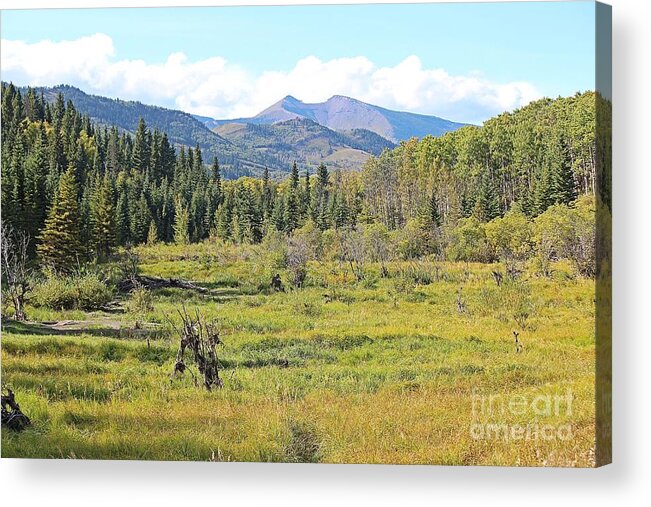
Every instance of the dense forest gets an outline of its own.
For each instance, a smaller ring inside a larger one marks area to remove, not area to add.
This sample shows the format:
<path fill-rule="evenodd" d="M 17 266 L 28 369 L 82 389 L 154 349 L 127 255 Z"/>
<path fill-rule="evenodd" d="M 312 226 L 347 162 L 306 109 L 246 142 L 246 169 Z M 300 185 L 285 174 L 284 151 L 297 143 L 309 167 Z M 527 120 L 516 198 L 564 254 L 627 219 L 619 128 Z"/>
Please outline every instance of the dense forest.
<path fill-rule="evenodd" d="M 2 86 L 2 222 L 30 237 L 30 254 L 56 270 L 64 271 L 84 261 L 105 259 L 118 247 L 156 241 L 186 243 L 214 238 L 226 241 L 258 243 L 275 230 L 290 237 L 301 227 L 318 231 L 350 231 L 375 230 L 377 239 L 386 236 L 402 258 L 434 254 L 457 260 L 487 261 L 526 250 L 535 240 L 534 223 L 547 223 L 556 234 L 568 220 L 576 225 L 576 218 L 566 214 L 594 210 L 592 201 L 580 197 L 595 195 L 597 171 L 595 140 L 595 93 L 589 92 L 555 100 L 543 99 L 515 111 L 488 120 L 482 127 L 468 126 L 436 138 L 412 139 L 367 161 L 360 172 L 331 172 L 322 164 L 311 174 L 293 165 L 290 177 L 276 182 L 266 170 L 262 178 L 243 177 L 236 180 L 223 179 L 217 157 L 211 165 L 204 165 L 200 146 L 175 148 L 166 133 L 157 128 L 151 129 L 141 120 L 134 136 L 114 127 L 95 125 L 60 94 L 52 103 L 31 89 L 22 92 L 11 84 Z M 560 255 L 561 248 L 555 243 L 548 256 Z M 515 231 L 523 232 L 524 238 L 509 240 Z"/>

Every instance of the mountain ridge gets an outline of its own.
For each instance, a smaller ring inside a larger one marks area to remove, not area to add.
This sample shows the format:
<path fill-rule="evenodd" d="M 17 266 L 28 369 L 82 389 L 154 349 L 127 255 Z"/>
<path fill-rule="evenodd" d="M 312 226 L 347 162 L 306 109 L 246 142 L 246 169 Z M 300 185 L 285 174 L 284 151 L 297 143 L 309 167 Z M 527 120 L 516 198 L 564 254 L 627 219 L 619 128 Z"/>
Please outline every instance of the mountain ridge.
<path fill-rule="evenodd" d="M 383 109 L 343 96 L 331 97 L 327 111 L 318 104 L 306 104 L 292 96 L 288 96 L 261 112 L 255 121 L 226 120 L 217 122 L 212 119 L 137 101 L 128 101 L 89 94 L 69 84 L 50 87 L 33 87 L 38 94 L 42 92 L 47 102 L 53 102 L 60 92 L 66 101 L 71 100 L 78 111 L 89 116 L 93 122 L 101 126 L 115 126 L 124 131 L 134 133 L 141 116 L 150 129 L 167 133 L 171 143 L 176 146 L 201 147 L 205 163 L 211 163 L 214 157 L 218 157 L 225 178 L 262 174 L 265 168 L 278 177 L 287 173 L 294 161 L 304 170 L 322 163 L 326 163 L 330 169 L 358 170 L 370 156 L 377 156 L 385 149 L 392 149 L 397 143 L 365 126 L 376 128 L 381 123 L 375 115 L 365 121 L 349 122 L 364 108 L 377 112 Z M 338 121 L 332 120 L 336 116 L 340 117 Z M 217 124 L 211 127 L 211 121 Z M 335 126 L 329 127 L 324 122 Z"/>
<path fill-rule="evenodd" d="M 289 94 L 253 117 L 221 120 L 195 116 L 211 129 L 229 123 L 271 124 L 299 117 L 309 119 L 334 130 L 367 129 L 395 143 L 415 137 L 430 135 L 438 136 L 466 125 L 441 118 L 436 116 L 391 110 L 342 95 L 334 95 L 324 102 L 312 103 L 304 102 Z"/>

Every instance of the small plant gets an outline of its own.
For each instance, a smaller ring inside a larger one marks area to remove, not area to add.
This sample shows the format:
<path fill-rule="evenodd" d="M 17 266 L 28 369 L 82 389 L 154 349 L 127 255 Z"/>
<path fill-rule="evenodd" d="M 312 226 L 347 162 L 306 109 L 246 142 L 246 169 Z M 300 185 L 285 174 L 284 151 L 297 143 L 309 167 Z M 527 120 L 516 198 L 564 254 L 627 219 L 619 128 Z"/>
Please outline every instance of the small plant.
<path fill-rule="evenodd" d="M 415 284 L 411 278 L 405 277 L 400 276 L 393 279 L 391 287 L 388 292 L 391 299 L 394 307 L 398 307 L 398 302 L 403 298 L 407 298 L 413 294 L 415 288 Z"/>
<path fill-rule="evenodd" d="M 136 285 L 131 291 L 131 299 L 129 303 L 129 308 L 136 316 L 136 328 L 140 328 L 143 320 L 145 319 L 146 314 L 154 310 L 153 299 L 151 291 L 138 282 Z"/>
<path fill-rule="evenodd" d="M 320 459 L 320 445 L 315 431 L 310 425 L 304 422 L 295 421 L 291 421 L 289 425 L 289 441 L 286 447 L 287 461 L 298 463 L 317 463 Z"/>
<path fill-rule="evenodd" d="M 513 332 L 515 344 L 515 352 L 518 353 L 522 352 L 523 348 L 523 344 L 522 343 L 519 339 L 519 335 L 520 333 L 514 330 Z"/>
<path fill-rule="evenodd" d="M 457 298 L 456 303 L 457 312 L 461 314 L 466 312 L 466 305 L 462 292 L 463 287 L 459 287 L 457 294 Z"/>
<path fill-rule="evenodd" d="M 407 268 L 403 270 L 402 275 L 403 277 L 411 279 L 415 285 L 428 285 L 434 282 L 435 277 L 430 268 L 425 262 L 412 262 Z"/>

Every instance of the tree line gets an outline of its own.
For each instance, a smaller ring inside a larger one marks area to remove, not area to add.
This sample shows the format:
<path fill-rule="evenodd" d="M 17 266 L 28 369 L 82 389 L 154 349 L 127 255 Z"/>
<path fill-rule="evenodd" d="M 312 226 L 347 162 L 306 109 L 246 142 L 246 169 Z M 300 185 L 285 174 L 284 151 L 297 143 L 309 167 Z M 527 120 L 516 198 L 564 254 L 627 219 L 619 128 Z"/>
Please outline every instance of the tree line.
<path fill-rule="evenodd" d="M 482 127 L 468 126 L 437 138 L 412 139 L 367 161 L 360 172 L 329 172 L 326 166 L 300 172 L 295 162 L 287 179 L 275 182 L 266 170 L 262 178 L 242 177 L 236 180 L 224 180 L 217 158 L 210 166 L 204 165 L 200 147 L 175 146 L 164 131 L 148 128 L 142 118 L 134 134 L 112 127 L 96 125 L 60 94 L 51 103 L 30 88 L 23 93 L 11 84 L 2 86 L 2 221 L 30 238 L 29 253 L 56 270 L 65 271 L 85 261 L 106 259 L 119 246 L 158 242 L 192 243 L 212 238 L 235 242 L 259 243 L 268 233 L 277 231 L 289 236 L 307 225 L 320 231 L 356 229 L 379 223 L 387 231 L 405 231 L 422 241 L 412 249 L 413 255 L 450 252 L 449 243 L 468 223 L 489 224 L 514 209 L 530 222 L 553 206 L 572 206 L 580 195 L 594 195 L 596 183 L 595 122 L 595 93 L 588 92 L 565 98 L 539 100 L 512 113 L 505 113 L 486 122 Z"/>

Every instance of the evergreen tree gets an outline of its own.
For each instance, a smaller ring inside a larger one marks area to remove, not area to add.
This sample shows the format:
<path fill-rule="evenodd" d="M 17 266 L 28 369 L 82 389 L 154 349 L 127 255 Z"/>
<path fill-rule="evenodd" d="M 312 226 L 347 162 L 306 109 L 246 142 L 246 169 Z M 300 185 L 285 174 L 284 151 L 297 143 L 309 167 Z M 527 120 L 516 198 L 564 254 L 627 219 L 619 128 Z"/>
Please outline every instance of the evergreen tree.
<path fill-rule="evenodd" d="M 217 229 L 217 236 L 221 239 L 225 241 L 232 239 L 233 235 L 232 227 L 233 215 L 233 199 L 232 192 L 229 191 L 225 193 L 224 199 L 217 211 L 215 220 Z"/>
<path fill-rule="evenodd" d="M 131 234 L 129 206 L 128 192 L 124 188 L 120 188 L 119 195 L 117 201 L 115 213 L 115 226 L 117 243 L 120 245 L 127 245 L 131 243 Z"/>
<path fill-rule="evenodd" d="M 132 161 L 132 167 L 143 175 L 147 170 L 150 162 L 149 135 L 144 119 L 140 118 L 135 134 Z"/>
<path fill-rule="evenodd" d="M 427 211 L 427 217 L 429 221 L 433 226 L 438 227 L 441 225 L 442 221 L 441 216 L 439 210 L 437 198 L 435 189 L 433 189 L 430 198 L 428 202 Z"/>
<path fill-rule="evenodd" d="M 115 211 L 113 189 L 112 183 L 107 172 L 103 178 L 97 189 L 96 195 L 93 200 L 92 207 L 93 243 L 96 256 L 100 259 L 104 259 L 109 257 L 116 245 L 116 240 Z"/>
<path fill-rule="evenodd" d="M 482 222 L 488 222 L 493 219 L 499 217 L 501 213 L 499 203 L 495 189 L 492 182 L 489 177 L 484 177 L 481 183 L 478 197 L 475 204 L 474 214 L 477 219 Z"/>
<path fill-rule="evenodd" d="M 152 220 L 149 227 L 147 237 L 147 244 L 149 245 L 153 245 L 159 242 L 158 232 L 155 221 L 153 220 Z"/>
<path fill-rule="evenodd" d="M 175 207 L 174 236 L 175 243 L 181 245 L 187 245 L 190 241 L 189 228 L 190 222 L 190 218 L 188 210 L 186 206 L 184 206 L 180 199 L 176 200 Z"/>
<path fill-rule="evenodd" d="M 329 207 L 329 176 L 327 168 L 324 164 L 320 164 L 317 170 L 316 180 L 313 194 L 311 210 L 312 219 L 318 225 L 319 229 L 324 230 L 328 228 L 330 224 Z"/>
<path fill-rule="evenodd" d="M 38 248 L 38 252 L 44 264 L 60 272 L 70 272 L 83 256 L 83 248 L 80 242 L 80 216 L 77 198 L 78 188 L 73 167 L 70 167 L 61 177 L 54 202 L 48 214 Z"/>
<path fill-rule="evenodd" d="M 304 177 L 304 181 L 303 190 L 301 197 L 301 219 L 304 220 L 310 216 L 311 196 L 311 186 L 309 169 L 306 169 Z"/>
<path fill-rule="evenodd" d="M 285 210 L 284 199 L 279 195 L 275 200 L 274 211 L 273 209 L 272 220 L 273 224 L 277 231 L 282 232 L 286 231 L 285 214 Z"/>
<path fill-rule="evenodd" d="M 533 206 L 536 212 L 536 215 L 543 213 L 546 209 L 554 203 L 553 187 L 552 182 L 552 170 L 547 166 L 545 166 L 535 185 L 533 200 Z"/>
<path fill-rule="evenodd" d="M 558 147 L 557 156 L 552 167 L 550 177 L 550 189 L 551 199 L 554 203 L 563 204 L 569 204 L 575 200 L 577 196 L 576 190 L 576 186 L 572 169 L 567 152 L 566 141 L 561 137 L 558 143 Z"/>
<path fill-rule="evenodd" d="M 265 167 L 263 176 L 263 180 L 261 200 L 261 205 L 262 215 L 264 220 L 268 220 L 271 215 L 273 210 L 272 205 L 272 189 L 270 181 L 269 172 L 268 168 Z"/>

